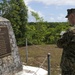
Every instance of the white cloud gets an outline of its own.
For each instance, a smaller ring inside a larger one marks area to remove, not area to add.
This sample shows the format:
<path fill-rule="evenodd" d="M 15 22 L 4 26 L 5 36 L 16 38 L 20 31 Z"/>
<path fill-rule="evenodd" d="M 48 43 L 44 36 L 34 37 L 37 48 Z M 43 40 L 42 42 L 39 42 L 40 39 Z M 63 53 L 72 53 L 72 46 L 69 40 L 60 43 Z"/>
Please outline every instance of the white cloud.
<path fill-rule="evenodd" d="M 35 18 L 33 16 L 32 18 L 31 11 L 37 12 L 41 18 L 42 17 L 43 17 L 45 21 L 52 22 L 62 22 L 67 21 L 65 17 L 65 15 L 61 14 L 59 14 L 59 15 L 55 17 L 55 16 L 56 15 L 51 13 L 47 18 L 47 15 L 43 15 L 43 13 L 39 11 L 36 11 L 29 6 L 28 4 L 33 1 L 41 2 L 46 5 L 75 5 L 75 0 L 24 0 L 26 4 L 28 7 L 28 9 L 29 21 L 35 21 Z"/>
<path fill-rule="evenodd" d="M 30 15 L 32 10 L 33 12 L 38 13 L 39 16 L 41 17 L 45 16 L 39 11 L 36 11 L 34 10 L 30 7 L 28 7 L 28 12 Z"/>
<path fill-rule="evenodd" d="M 33 22 L 36 20 L 32 17 L 31 12 L 32 11 L 37 12 L 30 7 L 28 7 L 28 21 Z"/>
<path fill-rule="evenodd" d="M 48 20 L 48 22 L 66 22 L 68 20 L 64 17 L 66 16 L 62 14 L 59 14 L 59 15 L 55 17 L 56 16 L 52 15 L 51 16 Z"/>
<path fill-rule="evenodd" d="M 28 7 L 28 13 L 31 14 L 31 11 L 37 12 L 30 7 Z"/>
<path fill-rule="evenodd" d="M 30 7 L 28 7 L 28 11 L 29 9 L 28 13 L 29 17 L 29 21 L 34 22 L 35 22 L 35 18 L 33 16 L 32 18 L 31 11 L 33 11 L 39 14 L 40 17 L 43 17 L 44 20 L 50 22 L 64 22 L 68 20 L 66 19 L 64 14 L 59 14 L 59 15 L 55 17 L 55 14 L 45 15 L 43 15 L 39 10 L 38 12 L 34 10 Z M 50 17 L 50 18 L 49 19 L 49 17 Z"/>
<path fill-rule="evenodd" d="M 41 13 L 43 12 L 33 10 L 31 7 L 28 7 L 28 11 L 29 21 L 31 21 L 32 22 L 36 20 L 34 19 L 36 18 L 32 17 L 31 12 L 32 11 L 36 13 L 38 13 L 38 14 L 40 17 L 44 17 L 45 16 Z"/>
<path fill-rule="evenodd" d="M 37 14 L 41 17 L 45 17 L 44 16 L 40 11 L 36 11 L 34 10 L 30 7 L 28 7 L 28 13 L 30 16 L 31 12 L 32 11 L 36 13 L 39 13 Z"/>
<path fill-rule="evenodd" d="M 43 12 L 38 11 L 37 13 L 38 13 L 40 17 L 44 17 L 45 16 L 41 13 Z"/>
<path fill-rule="evenodd" d="M 66 21 L 65 15 L 61 14 L 57 17 L 57 21 Z"/>
<path fill-rule="evenodd" d="M 34 0 L 24 0 L 25 4 L 27 5 Z"/>
<path fill-rule="evenodd" d="M 75 0 L 23 0 L 27 3 L 25 4 L 28 4 L 33 1 L 41 2 L 46 5 L 75 5 Z"/>
<path fill-rule="evenodd" d="M 49 22 L 55 22 L 55 18 L 54 17 L 50 17 Z"/>

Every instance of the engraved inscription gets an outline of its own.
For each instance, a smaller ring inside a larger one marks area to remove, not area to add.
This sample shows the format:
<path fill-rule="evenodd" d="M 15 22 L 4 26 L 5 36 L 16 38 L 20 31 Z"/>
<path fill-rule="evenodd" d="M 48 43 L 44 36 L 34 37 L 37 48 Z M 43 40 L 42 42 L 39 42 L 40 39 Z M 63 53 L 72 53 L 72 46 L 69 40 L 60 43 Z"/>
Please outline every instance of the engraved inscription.
<path fill-rule="evenodd" d="M 6 47 L 5 40 L 2 34 L 0 34 L 0 55 L 1 55 L 6 52 Z"/>
<path fill-rule="evenodd" d="M 8 30 L 6 26 L 0 26 L 0 57 L 10 53 L 11 52 L 10 43 L 9 39 Z"/>

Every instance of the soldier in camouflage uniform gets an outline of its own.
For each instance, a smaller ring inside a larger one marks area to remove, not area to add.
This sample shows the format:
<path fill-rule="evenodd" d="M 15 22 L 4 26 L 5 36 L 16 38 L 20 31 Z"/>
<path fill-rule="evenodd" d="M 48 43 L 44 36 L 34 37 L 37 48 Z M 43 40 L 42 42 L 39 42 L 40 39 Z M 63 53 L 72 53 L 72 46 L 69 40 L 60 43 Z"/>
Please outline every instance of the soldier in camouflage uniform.
<path fill-rule="evenodd" d="M 61 62 L 60 66 L 62 71 L 62 75 L 75 75 L 75 9 L 68 9 L 67 12 L 68 10 L 68 15 L 65 17 L 69 19 L 68 20 L 72 27 L 66 31 L 60 39 L 58 39 L 57 44 L 57 45 L 59 48 L 63 48 L 62 59 L 61 57 Z"/>

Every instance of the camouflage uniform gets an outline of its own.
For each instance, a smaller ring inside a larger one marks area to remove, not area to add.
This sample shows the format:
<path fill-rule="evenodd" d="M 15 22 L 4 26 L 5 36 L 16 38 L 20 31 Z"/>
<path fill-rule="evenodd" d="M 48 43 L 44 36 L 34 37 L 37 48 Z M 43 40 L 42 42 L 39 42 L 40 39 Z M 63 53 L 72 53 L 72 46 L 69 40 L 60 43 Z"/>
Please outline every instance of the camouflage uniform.
<path fill-rule="evenodd" d="M 75 27 L 71 27 L 70 29 L 65 32 L 61 38 L 57 41 L 57 45 L 59 48 L 63 48 L 62 59 L 61 57 L 61 62 L 60 66 L 62 70 L 62 75 L 75 75 Z"/>

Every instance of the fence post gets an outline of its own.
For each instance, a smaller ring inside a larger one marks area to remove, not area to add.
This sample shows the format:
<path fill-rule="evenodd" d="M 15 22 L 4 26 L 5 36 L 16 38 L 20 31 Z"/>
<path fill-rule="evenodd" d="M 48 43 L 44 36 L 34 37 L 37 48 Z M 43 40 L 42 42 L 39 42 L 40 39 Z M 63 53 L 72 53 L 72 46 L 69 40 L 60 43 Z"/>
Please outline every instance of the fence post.
<path fill-rule="evenodd" d="M 48 60 L 48 75 L 50 75 L 50 54 L 49 52 L 47 56 Z"/>
<path fill-rule="evenodd" d="M 26 64 L 28 60 L 28 50 L 27 41 L 27 37 L 26 40 Z"/>

